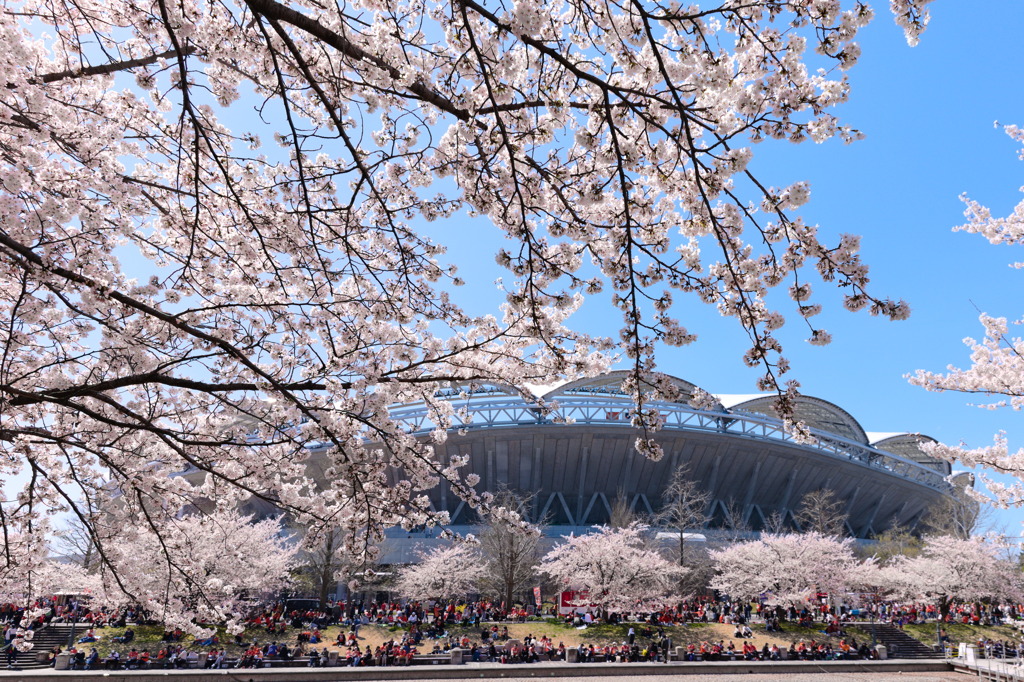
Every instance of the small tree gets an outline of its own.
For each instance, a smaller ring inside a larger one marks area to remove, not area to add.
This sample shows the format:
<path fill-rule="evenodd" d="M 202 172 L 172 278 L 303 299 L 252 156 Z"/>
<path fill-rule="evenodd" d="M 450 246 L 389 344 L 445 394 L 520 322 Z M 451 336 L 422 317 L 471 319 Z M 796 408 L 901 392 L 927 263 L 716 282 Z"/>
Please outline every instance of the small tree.
<path fill-rule="evenodd" d="M 673 592 L 684 569 L 674 562 L 667 560 L 649 547 L 645 535 L 648 529 L 646 525 L 635 523 L 625 528 L 595 527 L 595 532 L 583 535 L 566 537 L 564 542 L 557 545 L 544 557 L 537 570 L 548 575 L 563 589 L 575 589 L 587 592 L 586 602 L 610 610 L 631 609 L 658 603 Z"/>
<path fill-rule="evenodd" d="M 849 515 L 844 511 L 844 502 L 835 495 L 834 491 L 827 489 L 820 489 L 806 494 L 802 499 L 794 516 L 801 530 L 805 532 L 812 532 L 827 536 L 842 537 L 847 535 L 846 524 Z"/>
<path fill-rule="evenodd" d="M 991 519 L 994 508 L 988 505 L 982 505 L 963 484 L 955 480 L 950 494 L 943 496 L 927 509 L 921 524 L 929 535 L 951 536 L 961 540 L 966 540 L 977 534 Z"/>
<path fill-rule="evenodd" d="M 337 529 L 332 529 L 304 541 L 296 560 L 297 565 L 293 573 L 293 579 L 297 588 L 306 590 L 317 597 L 321 610 L 326 608 L 329 594 L 346 572 L 350 574 L 365 567 L 365 561 L 357 562 L 350 552 L 344 550 L 342 533 Z"/>
<path fill-rule="evenodd" d="M 487 568 L 481 586 L 490 594 L 498 595 L 509 607 L 514 603 L 515 595 L 529 586 L 535 578 L 534 568 L 540 556 L 540 541 L 542 534 L 539 528 L 525 525 L 517 516 L 508 514 L 508 510 L 519 510 L 528 506 L 531 497 L 505 490 L 495 494 L 496 507 L 488 514 L 488 524 L 478 532 L 479 549 Z"/>
<path fill-rule="evenodd" d="M 731 498 L 722 507 L 722 519 L 723 525 L 719 537 L 720 542 L 729 543 L 737 542 L 749 536 L 752 529 L 751 525 L 745 517 L 743 507 L 736 499 Z"/>
<path fill-rule="evenodd" d="M 788 530 L 785 518 L 779 510 L 773 510 L 765 520 L 763 532 L 767 534 L 778 535 L 785 534 L 790 531 Z"/>
<path fill-rule="evenodd" d="M 400 568 L 393 589 L 406 598 L 417 600 L 444 600 L 465 598 L 468 594 L 478 592 L 481 580 L 487 575 L 484 560 L 476 549 L 466 544 L 454 544 L 419 553 L 420 562 Z"/>
<path fill-rule="evenodd" d="M 886 564 L 898 557 L 914 557 L 919 555 L 923 546 L 922 539 L 914 535 L 905 527 L 897 525 L 888 529 L 878 536 L 874 544 L 863 548 L 861 554 L 866 557 L 872 557 L 881 564 Z"/>
<path fill-rule="evenodd" d="M 683 465 L 673 471 L 662 494 L 662 506 L 654 518 L 656 524 L 672 531 L 678 536 L 678 564 L 683 567 L 687 564 L 686 549 L 686 531 L 703 528 L 707 521 L 707 510 L 712 498 L 711 492 L 700 487 L 699 483 L 691 478 L 688 466 Z"/>
<path fill-rule="evenodd" d="M 614 528 L 624 528 L 641 521 L 640 515 L 636 511 L 630 504 L 628 499 L 622 491 L 620 491 L 612 501 L 608 525 Z"/>
<path fill-rule="evenodd" d="M 89 528 L 76 518 L 72 518 L 67 521 L 65 526 L 53 533 L 52 550 L 56 556 L 67 562 L 76 564 L 89 571 L 98 567 L 99 559 L 94 542 Z"/>

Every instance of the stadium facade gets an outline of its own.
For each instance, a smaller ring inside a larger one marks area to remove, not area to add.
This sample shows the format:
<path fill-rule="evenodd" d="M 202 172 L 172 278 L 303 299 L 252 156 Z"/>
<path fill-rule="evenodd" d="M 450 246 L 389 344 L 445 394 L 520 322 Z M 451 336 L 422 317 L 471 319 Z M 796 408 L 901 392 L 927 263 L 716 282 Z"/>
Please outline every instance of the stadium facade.
<path fill-rule="evenodd" d="M 451 429 L 445 442 L 434 447 L 444 465 L 455 455 L 469 458 L 463 472 L 480 475 L 479 490 L 496 491 L 504 488 L 531 494 L 528 517 L 548 523 L 548 535 L 560 535 L 609 521 L 615 499 L 621 495 L 638 514 L 657 513 L 665 486 L 676 467 L 687 466 L 691 477 L 712 494 L 707 529 L 723 526 L 728 509 L 738 509 L 750 530 L 761 530 L 776 511 L 788 527 L 798 528 L 794 515 L 803 496 L 815 490 L 831 489 L 844 501 L 850 536 L 868 539 L 895 525 L 915 529 L 928 507 L 950 493 L 949 464 L 929 458 L 919 447 L 932 439 L 915 433 L 868 434 L 851 414 L 831 402 L 806 395 L 796 399 L 796 417 L 809 425 L 816 442 L 798 442 L 774 412 L 772 395 L 718 396 L 713 409 L 696 409 L 688 404 L 696 386 L 682 379 L 672 379 L 682 394 L 678 401 L 654 403 L 665 423 L 655 437 L 665 453 L 661 461 L 651 461 L 635 452 L 636 430 L 630 423 L 631 399 L 620 390 L 625 373 L 615 372 L 536 392 L 545 403 L 557 405 L 551 413 L 543 413 L 517 393 L 492 385 L 468 393 L 454 389 L 450 398 L 463 420 Z M 479 521 L 473 511 L 444 484 L 429 492 L 432 508 L 450 513 L 452 527 L 471 527 Z M 397 406 L 392 413 L 424 436 L 434 429 L 424 405 Z M 421 534 L 395 533 L 420 545 Z M 392 546 L 392 554 L 405 555 L 404 547 Z"/>
<path fill-rule="evenodd" d="M 845 505 L 848 535 L 865 541 L 896 525 L 914 531 L 928 508 L 952 493 L 950 464 L 928 457 L 920 445 L 935 440 L 916 433 L 867 433 L 850 413 L 829 401 L 807 395 L 796 398 L 795 417 L 809 426 L 814 442 L 803 442 L 785 429 L 773 406 L 775 395 L 716 395 L 714 407 L 700 410 L 688 404 L 697 386 L 680 378 L 671 378 L 680 393 L 677 401 L 647 403 L 660 412 L 664 425 L 653 435 L 665 454 L 656 462 L 636 452 L 637 429 L 631 423 L 632 400 L 621 389 L 626 372 L 613 372 L 600 376 L 536 390 L 534 395 L 553 410 L 544 411 L 512 389 L 494 385 L 449 389 L 449 395 L 437 395 L 452 402 L 456 416 L 444 442 L 432 445 L 443 466 L 459 455 L 469 460 L 462 473 L 479 475 L 479 492 L 509 490 L 529 496 L 529 506 L 522 511 L 530 521 L 545 523 L 546 546 L 571 533 L 579 534 L 609 521 L 617 498 L 621 498 L 639 515 L 653 516 L 659 511 L 665 487 L 676 468 L 687 466 L 689 476 L 712 495 L 704 529 L 686 529 L 711 540 L 737 510 L 746 528 L 755 533 L 762 530 L 776 513 L 787 529 L 800 530 L 795 515 L 803 497 L 814 490 L 831 489 Z M 436 528 L 409 532 L 396 527 L 387 533 L 381 563 L 400 564 L 418 561 L 418 553 L 440 542 Z M 477 514 L 444 483 L 426 492 L 433 510 L 449 512 L 451 529 L 460 533 L 474 532 L 481 522 Z M 396 404 L 390 412 L 413 433 L 429 440 L 436 427 L 425 404 Z M 276 515 L 274 507 L 252 499 L 245 510 L 258 516 Z M 315 452 L 308 461 L 313 472 L 323 472 Z M 390 472 L 396 484 L 402 472 Z"/>

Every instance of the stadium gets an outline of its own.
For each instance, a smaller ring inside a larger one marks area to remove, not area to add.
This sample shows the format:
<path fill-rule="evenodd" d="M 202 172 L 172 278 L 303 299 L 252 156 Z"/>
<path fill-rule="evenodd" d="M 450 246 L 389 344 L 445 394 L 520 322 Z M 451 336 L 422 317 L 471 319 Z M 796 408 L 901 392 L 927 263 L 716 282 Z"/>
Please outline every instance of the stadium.
<path fill-rule="evenodd" d="M 867 433 L 851 414 L 831 402 L 806 395 L 797 399 L 795 416 L 809 426 L 817 442 L 798 443 L 773 411 L 773 395 L 715 396 L 718 403 L 713 410 L 696 409 L 687 404 L 696 386 L 674 377 L 681 398 L 675 402 L 655 403 L 665 422 L 655 437 L 665 453 L 661 461 L 651 461 L 635 452 L 636 429 L 630 425 L 631 399 L 621 391 L 623 371 L 537 391 L 545 403 L 558 403 L 553 413 L 545 415 L 518 394 L 498 386 L 487 386 L 469 393 L 454 389 L 450 398 L 463 421 L 451 428 L 446 442 L 435 447 L 443 464 L 456 456 L 469 457 L 464 471 L 480 476 L 480 491 L 519 490 L 532 495 L 527 517 L 548 523 L 547 535 L 558 537 L 609 521 L 615 499 L 621 495 L 635 512 L 650 515 L 658 511 L 665 485 L 675 468 L 687 465 L 691 477 L 713 495 L 706 528 L 709 533 L 723 526 L 728 509 L 739 509 L 748 529 L 759 532 L 775 512 L 789 528 L 798 529 L 794 513 L 804 494 L 830 488 L 846 503 L 847 531 L 853 538 L 868 539 L 895 525 L 914 529 L 928 508 L 950 492 L 948 463 L 930 458 L 919 447 L 931 438 L 911 433 Z M 468 530 L 479 521 L 474 511 L 443 484 L 429 493 L 433 509 L 450 513 L 452 528 Z M 407 533 L 396 529 L 386 551 L 388 562 L 413 561 L 412 548 L 423 547 L 431 532 Z M 415 433 L 428 434 L 433 428 L 424 405 L 395 406 L 393 413 Z"/>

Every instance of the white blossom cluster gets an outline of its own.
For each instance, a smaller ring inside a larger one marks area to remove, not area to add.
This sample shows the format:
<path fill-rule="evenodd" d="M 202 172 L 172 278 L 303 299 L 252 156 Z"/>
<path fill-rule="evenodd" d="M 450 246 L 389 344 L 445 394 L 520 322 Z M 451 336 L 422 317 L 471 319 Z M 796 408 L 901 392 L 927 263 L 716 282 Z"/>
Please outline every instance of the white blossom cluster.
<path fill-rule="evenodd" d="M 950 364 L 944 374 L 921 370 L 908 377 L 911 383 L 931 391 L 951 391 L 983 397 L 984 401 L 975 404 L 991 411 L 1005 406 L 1019 412 L 1024 406 L 1024 339 L 1011 333 L 1011 324 L 1020 325 L 1024 320 L 1010 321 L 1005 317 L 997 317 L 982 313 L 979 318 L 985 333 L 983 340 L 965 337 L 964 343 L 970 350 L 970 367 L 963 368 Z M 979 500 L 992 502 L 1001 507 L 1024 506 L 1024 447 L 1012 452 L 1004 433 L 998 433 L 990 446 L 971 448 L 964 444 L 956 445 L 932 443 L 922 446 L 927 455 L 972 467 L 976 466 L 1009 476 L 1012 482 L 1006 483 L 991 478 L 984 473 L 979 475 L 990 495 L 986 497 L 969 489 Z M 1020 247 L 1024 242 L 1024 201 L 1019 202 L 1010 215 L 1002 218 L 993 216 L 991 210 L 963 195 L 968 223 L 955 229 L 982 235 L 993 244 Z M 1024 142 L 1024 130 L 1009 124 L 1003 130 L 1017 142 Z M 1016 262 L 1013 267 L 1024 268 L 1024 263 Z M 1024 160 L 1024 148 L 1018 154 Z"/>
<path fill-rule="evenodd" d="M 591 533 L 567 537 L 545 556 L 535 570 L 547 576 L 562 589 L 580 591 L 584 593 L 579 606 L 594 605 L 605 609 L 629 612 L 650 610 L 679 597 L 676 593 L 680 577 L 688 570 L 663 557 L 649 545 L 646 535 L 648 527 L 638 522 L 623 528 L 597 526 Z"/>
<path fill-rule="evenodd" d="M 285 534 L 278 519 L 255 522 L 233 510 L 219 510 L 206 515 L 194 514 L 165 522 L 165 526 L 156 530 L 143 518 L 116 536 L 116 542 L 104 543 L 97 548 L 105 555 L 99 570 L 90 574 L 78 565 L 44 560 L 7 574 L 0 581 L 0 598 L 17 604 L 39 597 L 47 598 L 61 591 L 90 596 L 93 604 L 114 608 L 124 605 L 141 606 L 167 627 L 177 627 L 201 637 L 211 633 L 210 625 L 225 623 L 240 632 L 241 622 L 253 600 L 277 594 L 286 586 L 299 544 Z"/>
<path fill-rule="evenodd" d="M 487 570 L 487 562 L 473 546 L 460 542 L 421 553 L 417 562 L 400 570 L 394 586 L 395 591 L 404 597 L 415 600 L 437 600 L 441 601 L 463 599 L 468 595 L 479 591 L 479 586 Z"/>
<path fill-rule="evenodd" d="M 915 557 L 898 556 L 887 566 L 882 569 L 882 582 L 891 594 L 900 598 L 939 600 L 945 602 L 953 600 L 967 601 L 1002 600 L 1017 601 L 1024 597 L 1024 584 L 1019 570 L 1000 555 L 1007 549 L 1000 542 L 981 536 L 963 540 L 948 535 L 926 538 L 921 554 Z"/>
<path fill-rule="evenodd" d="M 712 587 L 727 593 L 734 599 L 764 599 L 766 604 L 786 606 L 801 604 L 818 592 L 841 593 L 852 589 L 860 578 L 852 539 L 841 540 L 815 532 L 799 534 L 763 535 L 760 540 L 735 544 L 710 553 L 718 572 L 711 582 Z"/>
<path fill-rule="evenodd" d="M 921 553 L 916 556 L 897 555 L 882 565 L 873 558 L 858 560 L 853 551 L 853 540 L 835 538 L 813 532 L 798 534 L 766 535 L 757 540 L 739 543 L 711 553 L 717 574 L 711 585 L 734 599 L 764 600 L 769 605 L 800 606 L 820 592 L 835 594 L 866 591 L 900 600 L 918 600 L 946 605 L 953 601 L 1007 600 L 1012 602 L 1024 598 L 1024 579 L 1014 565 L 999 555 L 1005 548 L 994 538 L 979 537 L 963 540 L 948 536 L 925 537 Z"/>
<path fill-rule="evenodd" d="M 753 142 L 856 139 L 859 134 L 828 112 L 850 94 L 844 71 L 858 59 L 856 35 L 874 14 L 864 2 L 832 0 L 729 0 L 711 9 L 674 2 L 492 1 L 351 0 L 333 5 L 307 0 L 0 0 L 0 479 L 28 482 L 2 502 L 7 571 L 43 561 L 29 546 L 45 515 L 70 509 L 101 547 L 134 546 L 149 532 L 173 534 L 182 510 L 200 501 L 226 510 L 253 497 L 317 528 L 341 527 L 347 552 L 367 554 L 387 526 L 444 523 L 422 492 L 444 479 L 472 506 L 488 504 L 459 469 L 389 416 L 389 405 L 421 401 L 429 407 L 437 444 L 456 411 L 438 392 L 493 383 L 521 387 L 605 371 L 616 348 L 632 363 L 638 449 L 659 457 L 651 432 L 660 423 L 640 385 L 659 385 L 653 355 L 656 344 L 685 344 L 695 338 L 674 312 L 679 295 L 691 295 L 735 319 L 751 339 L 745 362 L 763 367 L 762 390 L 796 390 L 778 379 L 788 368 L 775 332 L 785 320 L 766 300 L 770 289 L 790 286 L 811 343 L 827 343 L 805 281 L 810 273 L 845 288 L 846 307 L 900 319 L 907 305 L 874 296 L 854 238 L 831 245 L 793 212 L 811 197 L 805 182 L 777 188 L 753 174 Z M 495 315 L 471 316 L 446 291 L 461 284 L 441 245 L 423 235 L 423 223 L 467 216 L 485 217 L 508 241 L 496 261 L 511 272 L 505 305 Z M 623 321 L 615 342 L 573 332 L 567 320 L 587 295 L 609 288 Z M 909 37 L 920 32 L 926 0 L 893 3 Z M 314 485 L 306 463 L 313 448 L 327 448 L 326 489 Z M 121 571 L 114 549 L 100 554 L 108 570 Z"/>

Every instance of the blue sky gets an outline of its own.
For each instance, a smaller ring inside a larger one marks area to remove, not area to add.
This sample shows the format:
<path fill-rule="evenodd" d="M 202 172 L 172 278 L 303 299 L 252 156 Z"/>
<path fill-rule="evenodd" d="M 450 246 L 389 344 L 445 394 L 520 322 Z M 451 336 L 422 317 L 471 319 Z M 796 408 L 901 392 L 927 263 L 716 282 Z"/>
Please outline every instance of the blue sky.
<path fill-rule="evenodd" d="M 918 369 L 941 370 L 948 364 L 967 364 L 964 336 L 981 336 L 978 310 L 1015 318 L 1024 314 L 1019 297 L 1024 275 L 1008 266 L 1024 256 L 1010 248 L 990 246 L 982 237 L 951 231 L 963 221 L 960 194 L 965 192 L 1005 216 L 1021 198 L 1024 163 L 1017 159 L 1017 146 L 994 122 L 1024 124 L 1024 90 L 1019 68 L 1019 36 L 1024 23 L 1024 2 L 997 0 L 985 3 L 933 2 L 931 24 L 917 47 L 909 48 L 883 2 L 876 2 L 877 18 L 862 34 L 863 57 L 850 73 L 853 89 L 849 103 L 836 110 L 845 123 L 864 131 L 866 139 L 848 146 L 835 139 L 822 145 L 778 143 L 755 145 L 752 170 L 769 183 L 779 187 L 801 179 L 812 182 L 812 198 L 802 214 L 831 236 L 846 232 L 863 235 L 862 256 L 872 269 L 873 293 L 906 299 L 914 311 L 909 321 L 893 322 L 844 311 L 822 283 L 815 284 L 816 298 L 826 309 L 815 321 L 833 334 L 834 343 L 821 349 L 805 343 L 806 329 L 791 319 L 782 338 L 803 392 L 835 402 L 853 414 L 868 431 L 908 431 L 974 446 L 990 444 L 994 431 L 1007 430 L 1013 447 L 1024 446 L 1024 419 L 1012 410 L 986 411 L 968 406 L 965 395 L 928 393 L 907 383 L 904 375 Z M 746 339 L 737 326 L 697 300 L 676 296 L 675 313 L 700 339 L 690 346 L 658 353 L 659 367 L 716 393 L 753 393 L 757 373 L 740 362 Z M 449 227 L 450 258 L 459 266 L 477 307 L 493 304 L 487 284 L 499 274 L 494 262 L 471 253 L 480 241 L 464 237 L 470 229 L 485 238 L 489 225 L 476 223 Z M 618 316 L 597 300 L 583 310 L 575 326 L 611 334 Z M 996 521 L 1012 535 L 1022 535 L 1022 510 L 1001 511 Z M 784 313 L 790 310 L 784 295 L 774 300 Z"/>

